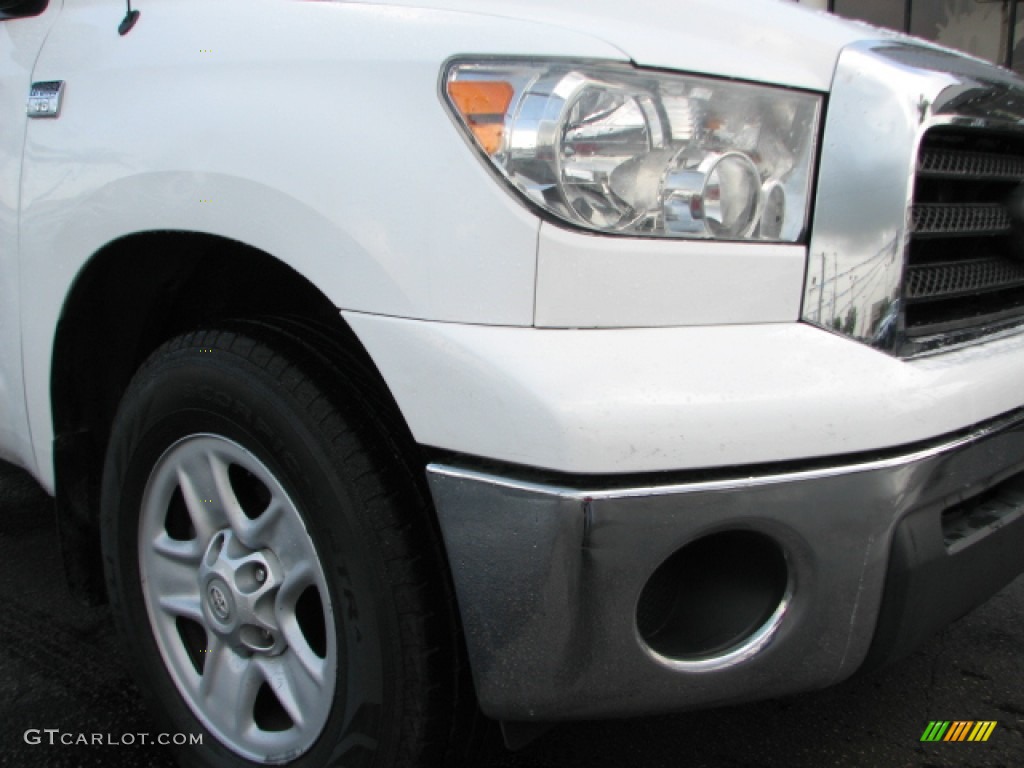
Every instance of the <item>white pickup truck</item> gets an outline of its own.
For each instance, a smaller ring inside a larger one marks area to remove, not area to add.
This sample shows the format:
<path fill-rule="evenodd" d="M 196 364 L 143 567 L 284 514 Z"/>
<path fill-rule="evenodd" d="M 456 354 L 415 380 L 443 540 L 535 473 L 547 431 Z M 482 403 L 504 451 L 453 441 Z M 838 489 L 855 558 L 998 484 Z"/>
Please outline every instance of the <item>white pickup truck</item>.
<path fill-rule="evenodd" d="M 70 584 L 83 595 L 110 599 L 134 671 L 166 730 L 208 736 L 180 753 L 183 765 L 440 766 L 463 762 L 484 713 L 516 744 L 552 722 L 705 707 L 821 687 L 898 656 L 1014 579 L 1024 564 L 1024 83 L 1005 70 L 924 43 L 775 0 L 518 0 L 218 0 L 0 0 L 0 456 L 28 469 L 54 497 Z"/>

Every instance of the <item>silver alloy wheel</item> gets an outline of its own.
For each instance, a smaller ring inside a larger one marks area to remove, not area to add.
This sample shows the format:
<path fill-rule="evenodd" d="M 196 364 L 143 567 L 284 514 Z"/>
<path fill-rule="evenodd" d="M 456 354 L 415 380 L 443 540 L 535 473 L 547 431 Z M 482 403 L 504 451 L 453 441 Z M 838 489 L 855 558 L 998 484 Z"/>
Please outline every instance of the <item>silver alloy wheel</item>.
<path fill-rule="evenodd" d="M 154 466 L 143 493 L 138 543 L 142 590 L 153 632 L 168 672 L 193 713 L 214 736 L 240 756 L 258 762 L 279 763 L 291 760 L 308 750 L 318 738 L 330 714 L 335 689 L 339 652 L 328 589 L 316 550 L 296 507 L 268 467 L 242 446 L 220 435 L 198 434 L 182 438 L 167 449 Z"/>

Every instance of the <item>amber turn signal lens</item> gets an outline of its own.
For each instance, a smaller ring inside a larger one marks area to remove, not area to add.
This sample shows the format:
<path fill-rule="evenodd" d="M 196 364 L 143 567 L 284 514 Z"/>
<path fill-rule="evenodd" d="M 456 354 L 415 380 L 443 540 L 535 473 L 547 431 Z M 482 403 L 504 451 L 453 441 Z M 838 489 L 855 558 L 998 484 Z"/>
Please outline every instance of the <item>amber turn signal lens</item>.
<path fill-rule="evenodd" d="M 505 113 L 514 95 L 514 89 L 510 83 L 501 81 L 476 81 L 467 80 L 448 82 L 448 94 L 458 111 L 485 152 L 489 155 L 495 154 L 501 147 L 504 130 Z"/>

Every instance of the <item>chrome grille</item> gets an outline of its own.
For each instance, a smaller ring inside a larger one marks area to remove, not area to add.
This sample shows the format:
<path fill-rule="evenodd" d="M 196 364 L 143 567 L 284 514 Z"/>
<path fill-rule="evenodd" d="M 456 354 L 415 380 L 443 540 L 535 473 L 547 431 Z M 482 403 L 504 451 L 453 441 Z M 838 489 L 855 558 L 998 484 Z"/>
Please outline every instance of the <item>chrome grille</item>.
<path fill-rule="evenodd" d="M 982 340 L 1024 324 L 1024 285 L 1022 278 L 1024 242 L 1024 78 L 980 61 L 906 43 L 888 41 L 849 45 L 840 56 L 833 81 L 822 139 L 801 316 L 804 321 L 902 358 Z"/>
<path fill-rule="evenodd" d="M 1024 232 L 1016 232 L 1008 204 L 1024 182 L 1024 137 L 1015 134 L 963 128 L 939 127 L 926 133 L 919 152 L 913 202 L 910 218 L 911 239 L 905 265 L 902 294 L 904 332 L 912 349 L 942 346 L 968 330 L 974 335 L 986 326 L 999 327 L 1024 320 Z"/>

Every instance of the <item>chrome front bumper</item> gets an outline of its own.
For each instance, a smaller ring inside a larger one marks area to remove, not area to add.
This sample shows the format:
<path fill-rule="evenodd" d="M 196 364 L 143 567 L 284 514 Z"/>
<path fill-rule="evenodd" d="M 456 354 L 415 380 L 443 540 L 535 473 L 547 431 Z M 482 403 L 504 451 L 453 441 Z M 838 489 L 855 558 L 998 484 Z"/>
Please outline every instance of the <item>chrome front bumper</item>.
<path fill-rule="evenodd" d="M 1024 414 L 1016 413 L 968 433 L 885 456 L 773 471 L 663 485 L 622 487 L 622 482 L 549 484 L 441 464 L 429 465 L 428 474 L 451 564 L 479 701 L 486 715 L 508 721 L 544 721 L 628 715 L 730 703 L 822 687 L 848 677 L 868 659 L 884 660 L 932 628 L 983 601 L 1024 569 L 1024 493 L 1017 490 L 1024 467 Z M 705 659 L 668 659 L 650 650 L 637 631 L 637 604 L 645 585 L 660 564 L 689 542 L 718 531 L 755 531 L 779 545 L 789 568 L 788 594 L 771 619 L 733 648 Z M 927 594 L 930 585 L 957 585 L 951 600 Z M 904 620 L 917 604 L 916 627 L 907 631 Z"/>

